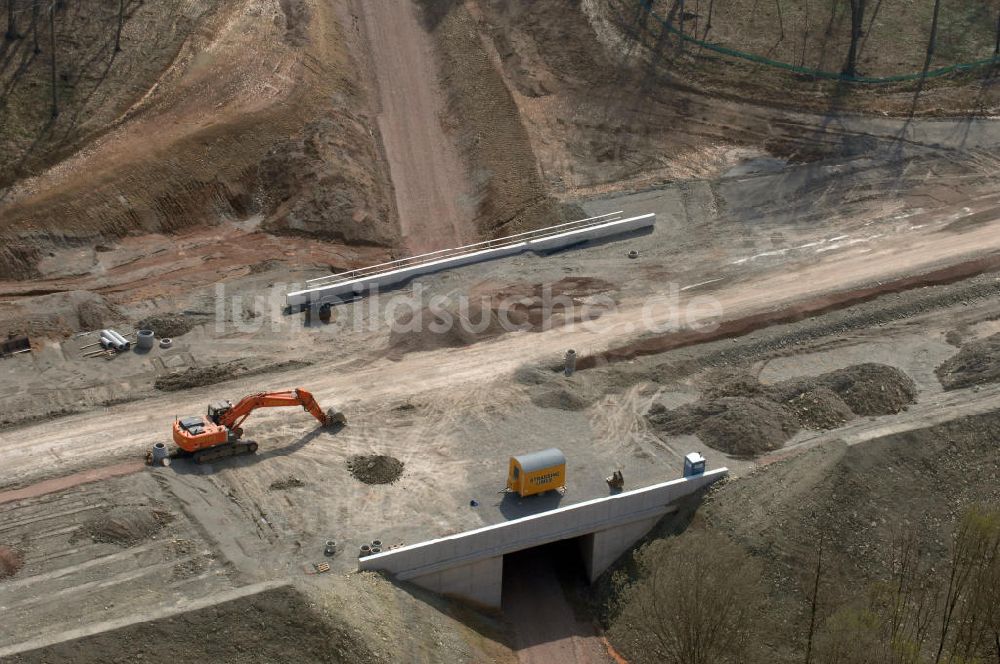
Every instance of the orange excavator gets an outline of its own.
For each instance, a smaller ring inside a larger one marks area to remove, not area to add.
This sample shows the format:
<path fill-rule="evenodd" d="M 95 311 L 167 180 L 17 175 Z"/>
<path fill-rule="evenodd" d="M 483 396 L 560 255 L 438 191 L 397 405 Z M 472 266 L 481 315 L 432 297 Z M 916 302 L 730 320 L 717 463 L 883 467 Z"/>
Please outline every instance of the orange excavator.
<path fill-rule="evenodd" d="M 243 434 L 242 425 L 249 415 L 258 408 L 300 406 L 326 427 L 346 424 L 345 416 L 334 409 L 323 411 L 311 393 L 300 388 L 285 391 L 256 393 L 245 397 L 234 405 L 228 400 L 209 404 L 206 417 L 186 417 L 175 420 L 173 427 L 173 440 L 180 450 L 178 455 L 193 457 L 195 463 L 202 463 L 230 456 L 255 453 L 257 449 L 257 442 L 240 440 Z"/>

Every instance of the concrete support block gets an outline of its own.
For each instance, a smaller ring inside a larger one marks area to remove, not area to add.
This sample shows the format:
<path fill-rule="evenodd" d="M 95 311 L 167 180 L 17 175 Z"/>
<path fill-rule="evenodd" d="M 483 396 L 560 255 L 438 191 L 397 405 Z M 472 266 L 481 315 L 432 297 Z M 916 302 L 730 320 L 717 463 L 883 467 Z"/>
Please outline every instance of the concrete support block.
<path fill-rule="evenodd" d="M 503 556 L 497 556 L 421 576 L 412 577 L 409 581 L 421 587 L 439 594 L 458 598 L 479 605 L 492 608 L 500 608 L 502 595 Z"/>
<path fill-rule="evenodd" d="M 589 582 L 592 583 L 625 552 L 632 548 L 635 542 L 647 534 L 655 525 L 661 517 L 654 517 L 592 533 L 579 538 L 581 552 Z"/>

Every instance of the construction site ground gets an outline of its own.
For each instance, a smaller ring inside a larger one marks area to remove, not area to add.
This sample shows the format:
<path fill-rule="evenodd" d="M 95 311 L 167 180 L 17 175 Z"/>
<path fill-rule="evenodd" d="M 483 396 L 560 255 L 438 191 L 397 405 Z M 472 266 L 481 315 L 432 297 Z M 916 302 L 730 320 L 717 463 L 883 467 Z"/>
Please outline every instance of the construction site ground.
<path fill-rule="evenodd" d="M 556 606 L 550 632 L 355 571 L 359 546 L 379 538 L 385 547 L 413 543 L 608 494 L 604 478 L 620 468 L 629 489 L 680 477 L 684 455 L 694 450 L 743 479 L 814 448 L 856 446 L 997 408 L 997 382 L 945 390 L 935 370 L 963 347 L 1000 332 L 1000 127 L 994 117 L 898 117 L 758 106 L 653 79 L 646 65 L 617 65 L 614 36 L 589 3 L 566 13 L 573 30 L 552 35 L 544 20 L 556 3 L 540 0 L 537 21 L 518 22 L 531 3 L 334 3 L 334 9 L 253 1 L 243 9 L 287 18 L 267 23 L 268 47 L 282 58 L 259 71 L 240 54 L 253 33 L 236 11 L 210 14 L 225 57 L 199 61 L 196 43 L 139 112 L 60 165 L 15 185 L 0 204 L 9 243 L 0 284 L 0 329 L 30 334 L 34 350 L 0 360 L 0 609 L 0 659 L 98 661 L 109 649 L 154 662 L 236 652 L 187 637 L 207 619 L 232 632 L 246 662 L 299 658 L 305 661 L 601 661 L 611 656 L 584 619 Z M 675 408 L 698 401 L 716 368 L 739 368 L 769 385 L 867 363 L 894 366 L 915 382 L 915 404 L 894 414 L 855 417 L 829 430 L 802 429 L 775 448 L 752 457 L 727 455 L 693 435 L 666 435 L 650 426 L 650 407 Z M 658 214 L 654 232 L 542 256 L 528 254 L 433 274 L 400 289 L 336 306 L 329 323 L 284 308 L 284 294 L 314 277 L 531 226 L 615 211 Z M 167 441 L 174 417 L 201 414 L 212 400 L 300 386 L 347 415 L 347 427 L 325 430 L 298 410 L 257 411 L 245 426 L 259 453 L 198 466 L 180 458 L 164 469 L 144 466 L 143 456 L 155 441 Z M 172 144 L 210 171 L 201 129 L 171 121 L 146 160 L 139 139 L 165 118 L 196 116 L 215 104 L 225 127 L 226 193 L 205 208 L 189 173 L 172 161 L 162 182 L 154 178 Z M 502 493 L 509 455 L 555 446 L 568 458 L 566 494 L 519 499 Z M 251 209 L 247 165 L 283 156 L 270 173 L 312 173 L 275 209 Z M 197 93 L 205 68 L 231 61 L 269 92 L 250 113 L 238 85 L 206 101 Z M 89 357 L 101 326 L 130 331 L 144 320 L 173 346 Z M 386 455 L 403 462 L 402 475 L 390 484 L 365 484 L 347 466 L 356 455 Z M 128 229 L 115 213 L 74 214 L 149 190 L 152 214 Z M 465 297 L 482 330 L 435 332 L 428 310 L 433 297 L 454 315 Z M 171 226 L 149 181 L 191 192 Z M 314 137 L 270 153 L 261 127 Z M 495 311 L 506 298 L 526 329 L 503 331 Z M 580 370 L 568 378 L 559 371 L 567 349 L 577 350 Z M 308 25 L 307 55 L 300 54 L 291 14 Z M 343 181 L 324 180 L 332 164 L 349 152 Z M 87 221 L 59 231 L 55 208 Z M 326 126 L 330 98 L 348 129 Z M 351 191 L 349 199 L 310 197 L 313 191 Z M 460 102 L 471 94 L 496 102 L 471 109 Z M 355 49 L 320 49 L 333 35 Z M 996 89 L 982 91 L 991 109 Z"/>

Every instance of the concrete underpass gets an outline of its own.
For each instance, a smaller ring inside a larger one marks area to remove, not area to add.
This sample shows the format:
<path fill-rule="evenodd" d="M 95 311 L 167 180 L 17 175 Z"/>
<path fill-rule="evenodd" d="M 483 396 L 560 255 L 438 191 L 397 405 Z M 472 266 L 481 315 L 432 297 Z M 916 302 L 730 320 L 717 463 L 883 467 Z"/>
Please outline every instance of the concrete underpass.
<path fill-rule="evenodd" d="M 407 581 L 436 592 L 497 609 L 503 605 L 505 577 L 521 562 L 554 551 L 567 557 L 589 583 L 593 581 L 674 507 L 678 500 L 702 489 L 727 474 L 726 467 L 696 475 L 570 505 L 443 538 L 411 545 L 359 559 L 359 569 L 385 571 L 400 580 Z M 541 552 L 533 551 L 549 545 L 555 547 Z"/>

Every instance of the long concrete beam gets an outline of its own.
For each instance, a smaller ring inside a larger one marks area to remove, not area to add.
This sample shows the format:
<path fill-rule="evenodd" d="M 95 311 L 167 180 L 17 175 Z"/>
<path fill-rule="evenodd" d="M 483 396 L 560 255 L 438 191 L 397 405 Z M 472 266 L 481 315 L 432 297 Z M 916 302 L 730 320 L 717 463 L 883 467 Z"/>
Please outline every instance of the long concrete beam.
<path fill-rule="evenodd" d="M 333 304 L 350 299 L 374 289 L 390 288 L 404 284 L 416 277 L 466 265 L 498 259 L 530 251 L 538 253 L 548 253 L 573 246 L 606 239 L 650 228 L 655 224 L 655 214 L 648 214 L 629 218 L 595 222 L 578 228 L 555 230 L 547 233 L 545 229 L 529 234 L 523 239 L 514 235 L 510 242 L 498 241 L 502 245 L 460 252 L 411 264 L 399 261 L 402 265 L 351 279 L 337 280 L 327 283 L 316 281 L 307 288 L 287 293 L 286 305 L 293 308 L 300 308 L 328 302 Z"/>
<path fill-rule="evenodd" d="M 462 533 L 398 548 L 358 559 L 359 569 L 383 571 L 436 592 L 456 596 L 489 606 L 499 606 L 504 555 L 561 540 L 581 538 L 582 555 L 591 581 L 598 576 L 665 514 L 673 509 L 672 504 L 714 482 L 729 473 L 725 467 L 696 476 L 678 479 L 606 497 L 591 500 Z"/>

